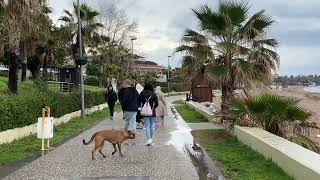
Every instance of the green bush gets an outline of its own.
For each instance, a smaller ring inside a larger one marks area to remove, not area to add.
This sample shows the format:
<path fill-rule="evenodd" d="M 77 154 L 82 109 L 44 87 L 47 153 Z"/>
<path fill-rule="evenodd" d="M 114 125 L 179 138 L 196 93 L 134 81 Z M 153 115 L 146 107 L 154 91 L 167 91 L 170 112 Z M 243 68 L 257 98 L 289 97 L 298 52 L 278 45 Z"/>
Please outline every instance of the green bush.
<path fill-rule="evenodd" d="M 175 92 L 182 92 L 189 91 L 191 90 L 191 86 L 190 84 L 176 83 L 170 83 L 170 91 Z M 158 85 L 162 86 L 161 87 L 162 92 L 166 93 L 168 92 L 167 87 L 167 83 L 159 83 Z"/>
<path fill-rule="evenodd" d="M 37 87 L 40 85 L 35 85 L 34 88 L 30 88 L 30 90 L 21 92 L 18 96 L 4 93 L 0 94 L 0 132 L 5 130 L 19 127 L 23 127 L 37 122 L 37 118 L 41 116 L 41 109 L 46 106 L 50 107 L 52 112 L 52 116 L 58 118 L 64 115 L 81 109 L 80 92 L 74 92 L 68 93 L 56 92 L 47 90 Z M 105 91 L 85 91 L 85 107 L 87 108 L 104 103 L 104 99 Z"/>
<path fill-rule="evenodd" d="M 97 77 L 93 76 L 87 76 L 84 81 L 85 86 L 86 85 L 93 86 L 99 86 L 99 79 Z"/>
<path fill-rule="evenodd" d="M 8 71 L 0 71 L 0 76 L 4 77 L 8 77 L 9 76 Z"/>
<path fill-rule="evenodd" d="M 7 87 L 7 84 L 5 82 L 1 81 L 0 82 L 0 89 L 3 89 Z"/>

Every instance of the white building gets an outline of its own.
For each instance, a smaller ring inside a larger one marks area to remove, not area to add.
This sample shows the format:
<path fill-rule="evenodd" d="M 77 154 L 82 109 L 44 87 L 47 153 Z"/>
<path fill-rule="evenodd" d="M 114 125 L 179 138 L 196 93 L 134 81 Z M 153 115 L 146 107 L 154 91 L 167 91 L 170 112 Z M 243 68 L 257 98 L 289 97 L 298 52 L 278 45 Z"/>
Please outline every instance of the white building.
<path fill-rule="evenodd" d="M 148 73 L 154 73 L 156 74 L 158 78 L 158 82 L 166 82 L 167 80 L 166 71 L 167 73 L 167 68 L 163 66 L 157 64 L 157 63 L 150 61 L 146 61 L 142 59 L 138 59 L 140 60 L 135 60 L 135 62 L 131 64 L 131 68 L 140 75 L 144 75 Z"/>

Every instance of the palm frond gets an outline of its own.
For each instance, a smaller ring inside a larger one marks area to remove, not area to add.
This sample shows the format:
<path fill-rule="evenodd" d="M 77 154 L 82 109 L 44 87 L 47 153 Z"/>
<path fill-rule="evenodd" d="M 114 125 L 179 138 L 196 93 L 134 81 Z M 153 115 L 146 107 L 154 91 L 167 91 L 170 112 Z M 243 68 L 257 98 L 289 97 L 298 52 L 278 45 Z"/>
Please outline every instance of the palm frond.
<path fill-rule="evenodd" d="M 221 14 L 230 19 L 232 25 L 239 25 L 245 21 L 247 17 L 247 15 L 249 8 L 248 2 L 245 3 L 237 1 L 223 1 L 219 4 L 217 12 L 218 10 L 219 14 Z"/>

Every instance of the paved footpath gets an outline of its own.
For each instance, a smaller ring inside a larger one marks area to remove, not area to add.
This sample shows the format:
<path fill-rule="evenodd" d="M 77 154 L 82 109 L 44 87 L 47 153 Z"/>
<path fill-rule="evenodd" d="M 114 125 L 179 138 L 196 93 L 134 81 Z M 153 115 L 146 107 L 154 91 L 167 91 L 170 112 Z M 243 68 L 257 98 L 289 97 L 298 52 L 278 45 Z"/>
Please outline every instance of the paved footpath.
<path fill-rule="evenodd" d="M 123 128 L 122 114 L 118 113 L 113 121 L 108 119 L 103 121 L 97 125 L 79 135 L 58 147 L 46 155 L 39 158 L 6 177 L 5 179 L 97 179 L 110 179 L 107 177 L 119 177 L 123 179 L 158 179 L 176 179 L 187 180 L 199 179 L 196 169 L 193 165 L 188 155 L 184 153 L 183 149 L 184 145 L 192 143 L 192 138 L 189 133 L 190 129 L 186 123 L 181 120 L 173 118 L 171 113 L 168 109 L 169 115 L 165 120 L 165 127 L 156 130 L 154 138 L 155 145 L 149 147 L 145 146 L 146 137 L 142 128 L 137 130 L 136 139 L 126 141 L 133 145 L 122 145 L 124 157 L 120 157 L 118 153 L 112 157 L 112 146 L 109 144 L 105 145 L 103 152 L 108 155 L 105 159 L 97 152 L 96 156 L 97 160 L 91 161 L 91 150 L 93 149 L 94 143 L 90 145 L 86 146 L 82 144 L 82 138 L 89 140 L 93 133 L 100 130 L 113 128 L 118 129 Z M 182 96 L 176 96 L 165 99 L 169 102 L 182 98 Z"/>

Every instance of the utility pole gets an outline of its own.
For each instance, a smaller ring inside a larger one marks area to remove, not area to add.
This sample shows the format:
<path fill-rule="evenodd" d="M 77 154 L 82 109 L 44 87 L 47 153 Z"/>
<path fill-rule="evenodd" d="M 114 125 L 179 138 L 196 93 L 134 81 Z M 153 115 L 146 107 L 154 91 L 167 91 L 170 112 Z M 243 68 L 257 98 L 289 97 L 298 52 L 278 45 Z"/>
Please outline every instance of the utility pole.
<path fill-rule="evenodd" d="M 132 50 L 131 48 L 132 52 L 132 58 L 131 56 L 132 60 L 132 64 L 131 69 L 133 74 L 135 72 L 134 69 L 134 63 L 135 65 L 134 60 L 134 53 L 133 49 L 134 51 L 133 45 L 133 41 L 138 39 L 136 37 L 132 37 L 131 40 Z M 135 80 L 136 79 L 132 78 L 133 84 L 135 87 Z"/>
<path fill-rule="evenodd" d="M 83 56 L 82 41 L 81 25 L 80 8 L 80 4 L 79 0 L 77 0 L 78 8 L 78 29 L 79 51 L 80 58 L 81 60 Z M 84 66 L 80 65 L 80 78 L 81 88 L 80 86 L 81 90 L 81 117 L 83 118 L 85 117 L 84 100 L 84 86 L 83 71 L 83 67 Z"/>
<path fill-rule="evenodd" d="M 167 85 L 168 95 L 170 95 L 170 86 L 169 82 L 170 76 L 170 69 L 169 60 L 171 56 L 168 56 L 168 61 L 167 74 Z"/>

